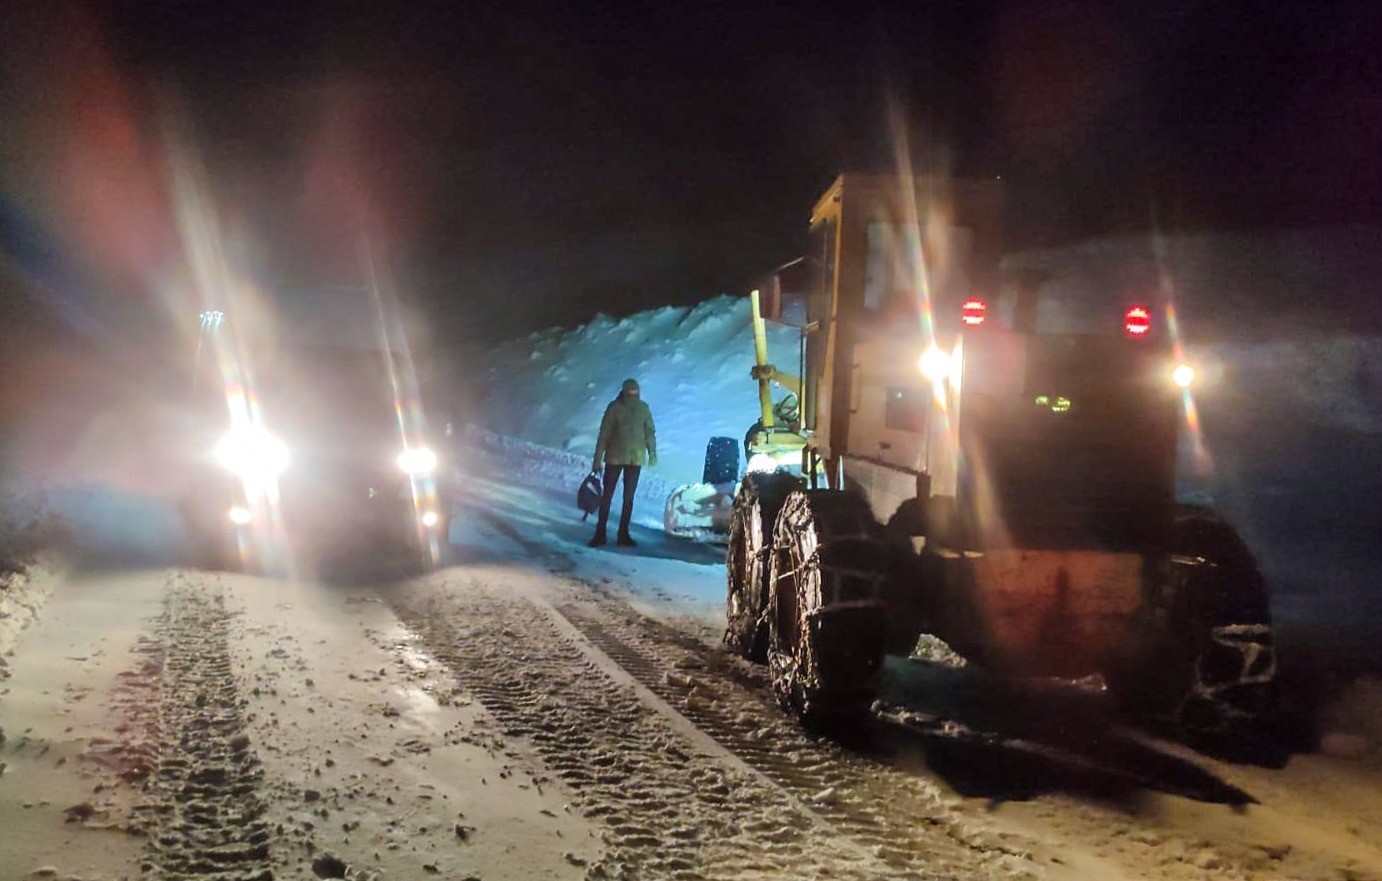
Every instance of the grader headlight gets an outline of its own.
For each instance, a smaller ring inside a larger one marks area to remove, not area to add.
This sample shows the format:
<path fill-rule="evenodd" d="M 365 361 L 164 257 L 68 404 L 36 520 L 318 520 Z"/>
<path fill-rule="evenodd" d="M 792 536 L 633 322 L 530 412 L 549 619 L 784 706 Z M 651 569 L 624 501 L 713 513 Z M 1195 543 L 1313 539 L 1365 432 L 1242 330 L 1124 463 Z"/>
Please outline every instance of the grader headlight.
<path fill-rule="evenodd" d="M 1173 382 L 1178 388 L 1187 389 L 1194 383 L 1196 376 L 1196 371 L 1190 364 L 1180 363 L 1171 370 L 1171 378 Z"/>
<path fill-rule="evenodd" d="M 941 350 L 938 346 L 933 343 L 924 351 L 919 360 L 919 370 L 928 381 L 935 383 L 945 381 L 950 375 L 952 363 L 952 357 Z"/>

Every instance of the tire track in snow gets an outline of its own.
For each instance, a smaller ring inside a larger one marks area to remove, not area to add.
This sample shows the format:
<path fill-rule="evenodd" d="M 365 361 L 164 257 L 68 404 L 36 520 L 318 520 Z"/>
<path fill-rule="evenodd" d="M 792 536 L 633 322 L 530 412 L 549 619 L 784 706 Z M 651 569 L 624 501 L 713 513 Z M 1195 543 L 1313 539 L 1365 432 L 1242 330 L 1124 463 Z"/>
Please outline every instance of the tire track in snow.
<path fill-rule="evenodd" d="M 661 714 L 641 701 L 632 687 L 614 681 L 535 603 L 474 585 L 425 591 L 393 599 L 400 619 L 418 635 L 426 648 L 453 671 L 461 687 L 478 699 L 511 736 L 527 738 L 546 765 L 578 795 L 582 813 L 605 824 L 607 853 L 587 870 L 589 879 L 671 878 L 680 881 L 761 877 L 856 879 L 888 877 L 936 878 L 932 871 L 896 871 L 825 825 L 783 792 L 764 785 L 759 778 L 696 751 Z"/>
<path fill-rule="evenodd" d="M 156 621 L 155 630 L 162 666 L 158 687 L 156 756 L 140 810 L 149 831 L 148 855 L 142 867 L 151 878 L 207 877 L 229 881 L 270 881 L 274 877 L 270 862 L 270 833 L 259 788 L 263 772 L 246 736 L 229 649 L 229 619 L 219 585 L 199 585 L 178 574 L 169 585 L 163 613 Z"/>
<path fill-rule="evenodd" d="M 674 707 L 733 754 L 786 790 L 896 869 L 993 876 L 1007 872 L 1004 862 L 1018 861 L 1023 872 L 1035 869 L 1026 850 L 974 829 L 946 803 L 944 796 L 928 782 L 890 769 L 865 756 L 852 753 L 831 740 L 811 737 L 764 696 L 762 689 L 746 685 L 744 672 L 725 656 L 676 631 L 642 617 L 602 597 L 594 604 L 569 602 L 558 605 L 558 612 L 644 686 Z"/>

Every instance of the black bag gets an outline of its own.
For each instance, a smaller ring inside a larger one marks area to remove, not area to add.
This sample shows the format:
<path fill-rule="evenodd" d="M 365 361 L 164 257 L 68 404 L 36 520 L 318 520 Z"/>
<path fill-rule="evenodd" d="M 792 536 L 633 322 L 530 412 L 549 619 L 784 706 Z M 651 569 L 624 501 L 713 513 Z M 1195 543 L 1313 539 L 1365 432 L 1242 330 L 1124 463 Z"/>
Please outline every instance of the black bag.
<path fill-rule="evenodd" d="M 578 489 L 577 500 L 577 506 L 584 512 L 583 523 L 593 513 L 599 510 L 602 498 L 602 478 L 596 473 L 592 472 L 583 481 Z"/>

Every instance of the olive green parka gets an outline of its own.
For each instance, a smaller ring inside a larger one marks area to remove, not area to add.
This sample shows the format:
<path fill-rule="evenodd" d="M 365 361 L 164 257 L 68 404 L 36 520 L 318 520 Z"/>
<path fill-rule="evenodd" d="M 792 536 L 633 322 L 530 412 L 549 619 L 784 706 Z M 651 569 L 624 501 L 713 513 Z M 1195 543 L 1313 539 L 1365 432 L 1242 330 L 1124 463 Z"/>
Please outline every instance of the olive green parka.
<path fill-rule="evenodd" d="M 620 395 L 607 406 L 600 427 L 593 463 L 594 470 L 598 471 L 603 466 L 657 466 L 655 427 L 650 407 L 636 395 L 629 394 L 630 390 L 638 392 L 638 384 L 631 379 L 624 383 Z"/>

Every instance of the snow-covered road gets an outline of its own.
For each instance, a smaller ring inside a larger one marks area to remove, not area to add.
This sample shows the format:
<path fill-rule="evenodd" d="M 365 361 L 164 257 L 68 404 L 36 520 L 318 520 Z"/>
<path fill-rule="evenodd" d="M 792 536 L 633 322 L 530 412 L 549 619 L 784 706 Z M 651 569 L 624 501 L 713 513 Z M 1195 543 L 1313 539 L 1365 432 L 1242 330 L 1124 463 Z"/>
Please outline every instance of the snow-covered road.
<path fill-rule="evenodd" d="M 0 878 L 507 878 L 1159 878 L 1382 878 L 1382 769 L 1376 760 L 1297 755 L 1279 769 L 1219 761 L 1122 725 L 1096 694 L 1006 687 L 918 662 L 890 663 L 886 682 L 892 705 L 855 744 L 808 737 L 773 705 L 761 672 L 718 649 L 723 577 L 717 551 L 636 528 L 640 548 L 592 550 L 568 492 L 564 454 L 492 445 L 465 451 L 470 479 L 453 528 L 453 557 L 442 570 L 418 577 L 380 566 L 333 585 L 161 568 L 37 575 L 33 594 L 49 598 L 13 648 L 0 695 Z"/>

